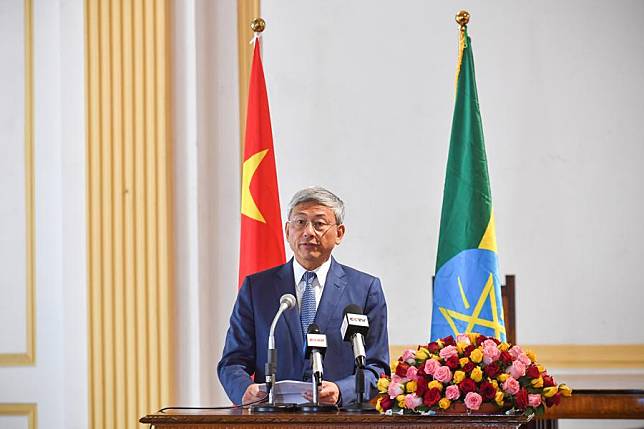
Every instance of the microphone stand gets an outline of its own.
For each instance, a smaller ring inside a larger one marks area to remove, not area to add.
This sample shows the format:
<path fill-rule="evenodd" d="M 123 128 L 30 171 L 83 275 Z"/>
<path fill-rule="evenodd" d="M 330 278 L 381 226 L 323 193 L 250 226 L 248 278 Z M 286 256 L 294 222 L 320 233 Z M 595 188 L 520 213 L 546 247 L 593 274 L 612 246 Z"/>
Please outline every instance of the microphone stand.
<path fill-rule="evenodd" d="M 369 403 L 364 401 L 365 387 L 364 364 L 362 359 L 356 359 L 356 371 L 355 378 L 356 402 L 348 406 L 342 408 L 342 411 L 360 413 L 378 413 L 374 406 Z"/>
<path fill-rule="evenodd" d="M 312 399 L 311 403 L 303 404 L 299 406 L 299 410 L 304 413 L 338 412 L 338 407 L 334 404 L 319 404 L 319 396 L 318 387 L 321 386 L 321 378 L 319 374 L 313 374 L 312 381 Z"/>

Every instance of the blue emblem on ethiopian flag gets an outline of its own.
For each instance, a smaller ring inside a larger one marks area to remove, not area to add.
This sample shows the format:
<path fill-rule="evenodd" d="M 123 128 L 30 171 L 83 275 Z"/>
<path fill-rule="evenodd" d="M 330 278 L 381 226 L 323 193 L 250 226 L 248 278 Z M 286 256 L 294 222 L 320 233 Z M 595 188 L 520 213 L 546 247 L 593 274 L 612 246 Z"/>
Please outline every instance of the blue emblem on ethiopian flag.
<path fill-rule="evenodd" d="M 455 108 L 453 118 L 444 192 L 433 295 L 433 310 L 430 336 L 432 340 L 460 333 L 476 332 L 505 341 L 506 337 L 502 305 L 494 218 L 481 119 L 479 107 L 470 37 L 465 29 L 461 34 Z"/>

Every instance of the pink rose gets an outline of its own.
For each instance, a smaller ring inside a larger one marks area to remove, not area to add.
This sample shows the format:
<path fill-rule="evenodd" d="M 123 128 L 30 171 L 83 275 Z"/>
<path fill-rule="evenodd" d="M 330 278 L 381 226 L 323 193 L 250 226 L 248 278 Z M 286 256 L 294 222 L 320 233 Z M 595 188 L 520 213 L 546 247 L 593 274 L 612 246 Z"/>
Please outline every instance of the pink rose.
<path fill-rule="evenodd" d="M 402 360 L 408 363 L 413 364 L 415 363 L 415 351 L 410 349 L 408 349 L 404 351 L 402 356 Z"/>
<path fill-rule="evenodd" d="M 446 398 L 453 401 L 454 400 L 458 399 L 460 395 L 460 391 L 457 385 L 451 385 L 446 388 L 445 394 Z"/>
<path fill-rule="evenodd" d="M 529 357 L 524 353 L 517 355 L 517 360 L 524 364 L 526 366 L 531 364 L 531 361 Z"/>
<path fill-rule="evenodd" d="M 394 383 L 401 383 L 403 384 L 407 382 L 406 378 L 400 376 L 394 373 L 391 377 L 391 382 Z"/>
<path fill-rule="evenodd" d="M 418 397 L 414 394 L 407 394 L 404 401 L 406 409 L 407 408 L 413 410 L 417 407 L 423 404 L 423 398 Z"/>
<path fill-rule="evenodd" d="M 541 395 L 539 394 L 528 394 L 528 405 L 535 408 L 539 406 L 541 403 Z"/>
<path fill-rule="evenodd" d="M 468 409 L 474 410 L 478 410 L 482 402 L 482 396 L 475 392 L 468 392 L 464 399 L 465 404 Z"/>
<path fill-rule="evenodd" d="M 483 358 L 483 362 L 487 365 L 498 360 L 501 354 L 501 351 L 497 347 L 495 343 L 490 340 L 486 340 L 486 344 L 488 341 L 493 342 L 491 346 L 484 344 L 483 353 L 484 357 Z"/>
<path fill-rule="evenodd" d="M 489 339 L 486 340 L 482 342 L 484 343 L 480 344 L 484 347 L 482 348 L 492 347 L 497 348 L 497 344 L 493 340 Z"/>
<path fill-rule="evenodd" d="M 508 351 L 514 361 L 515 360 L 517 359 L 519 355 L 524 354 L 524 353 L 520 346 L 516 345 L 511 348 Z"/>
<path fill-rule="evenodd" d="M 452 377 L 451 369 L 447 366 L 441 366 L 435 370 L 433 376 L 434 379 L 443 383 L 446 383 L 450 381 Z"/>
<path fill-rule="evenodd" d="M 426 360 L 424 369 L 425 373 L 429 375 L 433 375 L 436 370 L 437 369 L 441 366 L 439 362 L 437 360 L 433 359 L 430 359 Z"/>
<path fill-rule="evenodd" d="M 442 359 L 447 360 L 448 358 L 452 356 L 457 356 L 458 358 L 458 349 L 454 346 L 450 345 L 445 347 L 439 351 L 439 355 Z"/>
<path fill-rule="evenodd" d="M 410 366 L 407 371 L 406 376 L 408 379 L 412 380 L 416 378 L 418 370 L 416 367 L 412 366 Z"/>
<path fill-rule="evenodd" d="M 390 383 L 387 391 L 391 399 L 393 399 L 400 395 L 404 393 L 404 389 L 403 384 L 391 382 Z"/>
<path fill-rule="evenodd" d="M 468 335 L 466 334 L 459 334 L 458 336 L 457 334 L 456 341 L 458 343 L 463 343 L 470 346 L 471 342 Z"/>
<path fill-rule="evenodd" d="M 509 368 L 509 372 L 512 377 L 516 379 L 517 379 L 525 375 L 526 371 L 526 365 L 520 361 L 519 362 L 518 360 L 513 362 L 511 367 Z"/>
<path fill-rule="evenodd" d="M 514 378 L 512 377 L 508 377 L 502 386 L 503 390 L 511 395 L 515 395 L 520 389 L 520 385 L 518 381 Z"/>

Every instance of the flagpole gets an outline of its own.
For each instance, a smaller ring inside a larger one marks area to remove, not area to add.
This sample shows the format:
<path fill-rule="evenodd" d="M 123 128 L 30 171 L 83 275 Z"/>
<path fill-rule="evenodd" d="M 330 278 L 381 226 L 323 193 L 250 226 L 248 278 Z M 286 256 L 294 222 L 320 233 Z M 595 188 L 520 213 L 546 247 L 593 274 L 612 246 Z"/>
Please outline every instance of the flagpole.
<path fill-rule="evenodd" d="M 470 13 L 469 12 L 465 10 L 461 10 L 456 14 L 455 19 L 458 24 L 459 24 L 461 32 L 465 32 L 467 25 L 469 22 L 470 17 Z"/>

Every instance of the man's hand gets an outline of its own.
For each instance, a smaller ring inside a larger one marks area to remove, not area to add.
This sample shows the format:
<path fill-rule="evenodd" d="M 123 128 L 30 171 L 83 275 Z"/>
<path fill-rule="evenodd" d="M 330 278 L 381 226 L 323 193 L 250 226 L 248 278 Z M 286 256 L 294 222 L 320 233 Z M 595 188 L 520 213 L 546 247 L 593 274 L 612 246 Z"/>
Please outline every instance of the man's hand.
<path fill-rule="evenodd" d="M 246 390 L 242 398 L 242 404 L 247 404 L 258 401 L 266 397 L 266 392 L 260 391 L 259 388 L 259 384 L 250 384 Z"/>
<path fill-rule="evenodd" d="M 335 383 L 327 381 L 323 381 L 319 389 L 319 396 L 318 394 L 320 404 L 328 404 L 333 405 L 337 404 L 340 398 L 340 394 L 338 386 Z M 307 392 L 303 395 L 310 403 L 312 400 L 312 393 Z"/>

